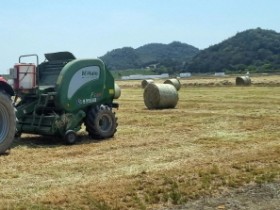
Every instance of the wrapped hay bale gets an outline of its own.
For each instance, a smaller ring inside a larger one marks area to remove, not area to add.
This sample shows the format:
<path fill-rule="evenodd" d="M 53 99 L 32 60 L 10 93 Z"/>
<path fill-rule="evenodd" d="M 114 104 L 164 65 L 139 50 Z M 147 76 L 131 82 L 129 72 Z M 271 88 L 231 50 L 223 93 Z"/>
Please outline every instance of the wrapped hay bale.
<path fill-rule="evenodd" d="M 114 87 L 114 99 L 118 99 L 121 95 L 121 89 L 115 82 Z"/>
<path fill-rule="evenodd" d="M 146 86 L 146 87 L 144 91 L 144 102 L 147 108 L 150 109 L 156 109 L 171 108 L 175 108 L 179 99 L 177 90 L 176 89 L 173 85 L 169 84 L 157 84 L 151 83 Z"/>
<path fill-rule="evenodd" d="M 179 80 L 175 78 L 171 79 L 169 79 L 164 82 L 164 84 L 169 84 L 173 85 L 176 89 L 178 92 L 180 90 L 181 86 L 181 84 Z"/>
<path fill-rule="evenodd" d="M 251 80 L 249 76 L 238 76 L 240 77 L 236 77 L 236 85 L 239 86 L 247 86 L 251 85 Z"/>
<path fill-rule="evenodd" d="M 148 84 L 153 83 L 154 83 L 154 80 L 150 79 L 146 79 L 148 80 L 143 80 L 141 84 L 142 88 L 144 89 Z"/>

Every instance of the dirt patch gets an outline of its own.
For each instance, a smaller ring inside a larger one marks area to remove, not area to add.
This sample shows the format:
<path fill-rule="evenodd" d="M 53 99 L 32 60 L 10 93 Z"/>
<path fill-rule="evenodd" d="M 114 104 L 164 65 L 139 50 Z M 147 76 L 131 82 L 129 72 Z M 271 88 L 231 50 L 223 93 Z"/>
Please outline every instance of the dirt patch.
<path fill-rule="evenodd" d="M 191 201 L 184 205 L 174 208 L 163 209 L 166 210 L 181 210 L 185 209 L 198 210 L 224 210 L 222 209 L 231 210 L 280 210 L 280 182 L 276 183 L 270 183 L 258 185 L 251 185 L 244 187 L 228 191 L 220 195 L 212 197 L 204 197 L 197 200 Z"/>

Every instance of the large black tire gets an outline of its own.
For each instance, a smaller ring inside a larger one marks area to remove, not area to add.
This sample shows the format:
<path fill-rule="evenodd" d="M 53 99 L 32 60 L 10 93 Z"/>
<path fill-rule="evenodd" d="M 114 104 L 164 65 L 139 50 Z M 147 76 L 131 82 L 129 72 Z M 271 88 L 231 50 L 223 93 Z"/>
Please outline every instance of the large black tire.
<path fill-rule="evenodd" d="M 105 105 L 100 105 L 102 106 L 97 106 L 90 109 L 87 114 L 85 121 L 86 130 L 90 134 L 88 135 L 94 139 L 104 139 L 113 137 L 116 131 L 117 125 L 117 118 L 115 117 L 115 113 L 113 113 L 111 108 L 109 106 Z"/>
<path fill-rule="evenodd" d="M 5 93 L 0 91 L 0 154 L 2 154 L 6 152 L 10 148 L 15 136 L 16 128 L 16 119 L 15 110 L 11 100 L 9 96 Z"/>

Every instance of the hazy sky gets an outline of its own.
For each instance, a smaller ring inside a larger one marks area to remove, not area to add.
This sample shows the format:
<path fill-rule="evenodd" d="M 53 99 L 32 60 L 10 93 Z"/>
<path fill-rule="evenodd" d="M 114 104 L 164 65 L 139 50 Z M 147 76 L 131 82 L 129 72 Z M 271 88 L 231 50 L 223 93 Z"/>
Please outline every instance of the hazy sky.
<path fill-rule="evenodd" d="M 19 55 L 37 53 L 41 63 L 44 59 L 43 53 L 62 51 L 70 51 L 78 58 L 98 57 L 113 49 L 120 48 L 127 46 L 135 48 L 150 43 L 169 43 L 173 41 L 180 41 L 202 49 L 218 43 L 242 31 L 258 27 L 273 30 L 280 32 L 280 0 L 274 0 L 97 0 L 0 0 L 0 38 L 1 42 L 0 61 L 0 73 L 7 73 L 9 68 L 13 66 L 18 60 Z"/>

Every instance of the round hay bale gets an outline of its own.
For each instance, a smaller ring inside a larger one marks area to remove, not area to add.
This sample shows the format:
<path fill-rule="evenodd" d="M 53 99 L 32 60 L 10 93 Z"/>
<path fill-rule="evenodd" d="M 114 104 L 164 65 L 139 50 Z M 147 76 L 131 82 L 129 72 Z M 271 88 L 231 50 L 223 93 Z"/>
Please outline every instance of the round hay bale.
<path fill-rule="evenodd" d="M 121 89 L 115 82 L 114 84 L 114 99 L 118 99 L 121 95 Z"/>
<path fill-rule="evenodd" d="M 164 82 L 164 84 L 169 84 L 173 85 L 176 89 L 178 92 L 180 90 L 181 86 L 181 84 L 179 80 L 175 78 L 171 79 L 169 79 Z"/>
<path fill-rule="evenodd" d="M 151 83 L 146 86 L 146 87 L 144 91 L 144 102 L 147 108 L 150 109 L 156 109 L 171 108 L 175 108 L 179 99 L 177 90 L 176 89 L 173 85 L 169 84 L 157 84 Z"/>
<path fill-rule="evenodd" d="M 154 83 L 154 80 L 150 79 L 146 79 L 148 80 L 143 80 L 141 84 L 142 88 L 144 89 L 148 84 L 153 83 Z"/>
<path fill-rule="evenodd" d="M 236 77 L 236 85 L 239 86 L 247 86 L 251 85 L 251 80 L 249 76 L 238 76 L 240 77 Z"/>

